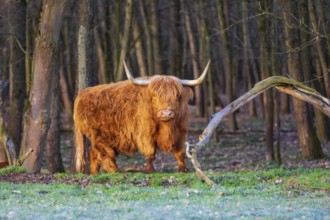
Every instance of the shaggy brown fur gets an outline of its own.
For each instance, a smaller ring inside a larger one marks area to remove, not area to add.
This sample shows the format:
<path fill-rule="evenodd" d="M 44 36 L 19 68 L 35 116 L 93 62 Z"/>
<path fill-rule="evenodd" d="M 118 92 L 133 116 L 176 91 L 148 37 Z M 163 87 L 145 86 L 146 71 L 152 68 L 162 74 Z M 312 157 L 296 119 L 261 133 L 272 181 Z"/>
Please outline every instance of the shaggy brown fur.
<path fill-rule="evenodd" d="M 77 97 L 75 101 L 74 110 L 76 158 L 76 172 L 86 172 L 86 163 L 84 157 L 84 135 L 91 141 L 91 149 L 89 154 L 90 166 L 90 174 L 98 173 L 101 165 L 106 172 L 115 172 L 119 170 L 116 164 L 116 157 L 118 153 L 130 155 L 138 151 L 146 157 L 147 163 L 145 169 L 146 173 L 154 170 L 153 163 L 155 159 L 156 150 L 160 150 L 168 153 L 172 152 L 178 163 L 178 171 L 187 171 L 184 160 L 185 156 L 185 142 L 187 134 L 188 120 L 188 102 L 193 96 L 192 90 L 188 87 L 181 85 L 176 77 L 170 76 L 158 76 L 151 77 L 149 86 L 142 86 L 134 85 L 128 81 L 124 81 L 112 84 L 100 85 L 83 90 Z"/>

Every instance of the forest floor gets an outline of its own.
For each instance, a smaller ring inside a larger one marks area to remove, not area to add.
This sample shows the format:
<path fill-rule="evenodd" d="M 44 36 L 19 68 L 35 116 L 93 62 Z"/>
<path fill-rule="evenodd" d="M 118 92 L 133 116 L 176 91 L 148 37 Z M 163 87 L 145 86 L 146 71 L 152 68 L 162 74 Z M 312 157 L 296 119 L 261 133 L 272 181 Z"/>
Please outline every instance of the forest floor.
<path fill-rule="evenodd" d="M 191 172 L 186 174 L 176 173 L 177 165 L 172 155 L 158 153 L 155 164 L 156 172 L 148 175 L 140 172 L 131 172 L 143 169 L 145 159 L 139 153 L 131 157 L 119 156 L 118 165 L 122 172 L 113 174 L 101 174 L 93 176 L 67 173 L 49 174 L 44 166 L 41 174 L 32 174 L 19 167 L 13 167 L 9 169 L 0 169 L 0 219 L 330 219 L 330 172 L 329 146 L 323 146 L 324 158 L 317 160 L 302 160 L 294 121 L 292 117 L 287 115 L 282 117 L 281 136 L 281 152 L 283 164 L 279 166 L 274 162 L 270 163 L 265 160 L 265 127 L 262 119 L 248 117 L 246 113 L 240 111 L 238 115 L 239 131 L 229 132 L 225 121 L 220 124 L 218 131 L 218 142 L 213 140 L 199 151 L 198 157 L 204 171 L 218 185 L 212 187 L 199 180 L 193 172 L 193 168 L 188 160 L 187 164 Z M 207 123 L 203 119 L 192 119 L 189 134 L 189 142 L 195 144 Z M 69 170 L 70 154 L 70 149 L 73 144 L 71 132 L 64 132 L 62 136 L 62 153 L 65 166 Z"/>
<path fill-rule="evenodd" d="M 246 170 L 259 170 L 279 167 L 275 162 L 267 162 L 265 158 L 265 125 L 263 119 L 259 118 L 250 118 L 244 109 L 237 115 L 239 130 L 232 132 L 228 131 L 226 118 L 220 125 L 217 130 L 217 135 L 218 141 L 212 140 L 198 152 L 198 158 L 204 171 L 213 172 L 239 171 Z M 330 168 L 330 145 L 322 145 L 324 155 L 324 159 L 311 160 L 301 159 L 301 152 L 294 119 L 291 115 L 282 115 L 281 118 L 280 140 L 282 165 L 280 167 L 286 168 Z M 53 174 L 48 174 L 45 166 L 41 174 L 28 174 L 24 173 L 20 174 L 2 176 L 0 180 L 15 183 L 35 182 L 42 183 L 51 183 L 57 180 Z M 120 170 L 126 172 L 138 171 L 143 169 L 145 161 L 144 157 L 138 153 L 130 157 L 119 155 L 117 162 Z M 173 156 L 159 152 L 156 156 L 155 166 L 156 172 L 171 173 L 176 172 L 177 165 Z M 197 143 L 198 139 L 198 135 L 202 133 L 208 122 L 204 119 L 198 118 L 192 118 L 190 125 L 188 140 L 191 143 Z M 69 170 L 70 162 L 70 149 L 73 145 L 72 132 L 64 132 L 61 137 L 62 139 L 62 151 L 63 159 L 66 169 Z M 88 184 L 88 181 L 74 178 L 67 178 L 60 181 L 64 182 L 84 185 Z M 188 160 L 187 165 L 192 173 L 194 169 Z"/>

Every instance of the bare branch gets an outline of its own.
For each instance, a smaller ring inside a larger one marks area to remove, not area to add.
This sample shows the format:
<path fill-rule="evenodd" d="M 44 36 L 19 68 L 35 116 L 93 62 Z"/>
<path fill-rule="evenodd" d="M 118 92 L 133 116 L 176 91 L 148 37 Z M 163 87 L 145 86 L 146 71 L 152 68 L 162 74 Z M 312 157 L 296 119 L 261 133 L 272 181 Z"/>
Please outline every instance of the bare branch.
<path fill-rule="evenodd" d="M 201 171 L 199 163 L 197 159 L 197 151 L 199 150 L 209 142 L 211 136 L 217 127 L 224 117 L 232 113 L 243 105 L 250 101 L 263 92 L 270 88 L 274 87 L 280 91 L 288 94 L 303 101 L 307 102 L 311 104 L 317 108 L 329 117 L 330 117 L 330 100 L 324 97 L 314 89 L 307 86 L 290 78 L 279 76 L 273 76 L 259 82 L 249 91 L 228 105 L 220 111 L 213 115 L 213 117 L 199 138 L 199 142 L 196 144 L 192 144 L 186 143 L 186 152 L 187 156 L 191 161 L 196 171 L 196 174 L 209 184 L 215 184 Z"/>
<path fill-rule="evenodd" d="M 15 159 L 14 165 L 17 166 L 21 166 L 26 159 L 34 152 L 34 150 L 30 148 L 25 154 L 26 155 L 24 155 L 20 158 L 16 160 Z"/>

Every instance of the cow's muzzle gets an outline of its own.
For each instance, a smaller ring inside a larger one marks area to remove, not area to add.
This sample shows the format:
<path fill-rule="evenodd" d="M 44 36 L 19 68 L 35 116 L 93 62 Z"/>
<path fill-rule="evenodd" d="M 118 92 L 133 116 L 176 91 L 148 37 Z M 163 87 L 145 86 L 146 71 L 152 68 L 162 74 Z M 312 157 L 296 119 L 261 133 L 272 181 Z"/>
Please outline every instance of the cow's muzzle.
<path fill-rule="evenodd" d="M 170 109 L 162 109 L 158 111 L 157 116 L 160 120 L 165 121 L 169 121 L 175 118 L 175 114 L 174 110 Z"/>

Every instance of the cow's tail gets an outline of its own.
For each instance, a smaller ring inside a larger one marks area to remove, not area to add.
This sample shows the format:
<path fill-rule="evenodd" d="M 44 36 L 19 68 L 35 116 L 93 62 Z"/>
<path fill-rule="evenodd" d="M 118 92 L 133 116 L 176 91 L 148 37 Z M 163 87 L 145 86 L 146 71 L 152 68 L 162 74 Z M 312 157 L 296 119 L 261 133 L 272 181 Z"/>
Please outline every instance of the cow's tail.
<path fill-rule="evenodd" d="M 77 172 L 86 173 L 86 168 L 85 153 L 84 140 L 84 136 L 77 122 L 78 121 L 75 121 L 74 126 L 75 144 L 75 171 Z"/>

